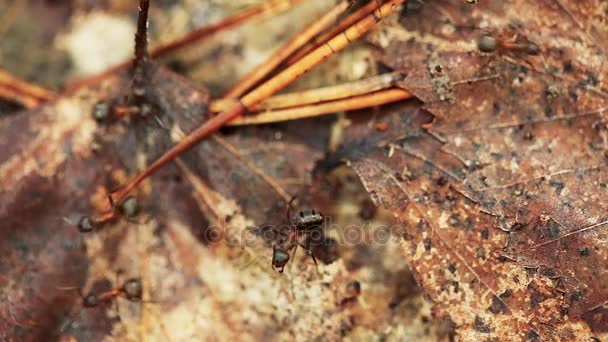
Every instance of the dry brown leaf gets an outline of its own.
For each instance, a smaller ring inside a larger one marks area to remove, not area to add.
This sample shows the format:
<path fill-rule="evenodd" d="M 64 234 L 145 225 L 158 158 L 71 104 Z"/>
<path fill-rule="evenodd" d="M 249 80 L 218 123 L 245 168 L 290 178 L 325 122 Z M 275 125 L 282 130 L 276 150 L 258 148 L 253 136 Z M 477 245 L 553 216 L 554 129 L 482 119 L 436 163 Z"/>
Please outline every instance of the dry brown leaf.
<path fill-rule="evenodd" d="M 348 142 L 325 166 L 346 159 L 361 178 L 376 203 L 389 207 L 406 228 L 404 250 L 425 291 L 435 303 L 435 315 L 447 315 L 456 323 L 458 332 L 464 340 L 495 338 L 502 340 L 582 340 L 593 338 L 589 326 L 598 334 L 607 329 L 602 313 L 608 299 L 608 272 L 606 266 L 606 210 L 603 200 L 606 196 L 606 133 L 604 111 L 606 107 L 603 52 L 600 42 L 605 40 L 605 24 L 594 19 L 603 15 L 604 3 L 590 1 L 584 5 L 568 5 L 555 1 L 499 3 L 468 5 L 459 0 L 427 3 L 420 12 L 405 14 L 404 27 L 390 26 L 374 40 L 378 45 L 390 41 L 379 57 L 388 66 L 409 75 L 400 85 L 425 102 L 392 107 L 373 119 L 389 129 L 381 132 L 368 123 L 368 115 L 353 116 L 354 124 L 345 132 Z M 528 39 L 540 47 L 542 54 L 534 57 L 509 50 L 493 57 L 476 53 L 475 40 L 485 31 L 496 32 L 513 31 L 512 39 Z"/>

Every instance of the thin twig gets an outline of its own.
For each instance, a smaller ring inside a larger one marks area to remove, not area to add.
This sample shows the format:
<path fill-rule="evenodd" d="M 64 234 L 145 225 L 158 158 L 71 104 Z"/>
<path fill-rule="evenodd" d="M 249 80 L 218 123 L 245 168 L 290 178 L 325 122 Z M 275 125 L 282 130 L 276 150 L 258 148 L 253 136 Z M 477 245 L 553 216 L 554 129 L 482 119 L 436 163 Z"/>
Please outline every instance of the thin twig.
<path fill-rule="evenodd" d="M 40 86 L 34 85 L 18 78 L 4 70 L 0 70 L 0 97 L 9 99 L 18 103 L 27 108 L 32 108 L 37 106 L 41 103 L 48 101 L 55 100 L 58 96 L 57 94 Z"/>
<path fill-rule="evenodd" d="M 283 46 L 276 51 L 269 59 L 260 65 L 242 79 L 224 95 L 224 98 L 239 98 L 249 90 L 256 85 L 275 69 L 291 55 L 303 46 L 332 23 L 349 7 L 349 0 L 343 0 L 319 19 L 314 21 L 306 28 L 291 39 Z"/>
<path fill-rule="evenodd" d="M 151 49 L 150 54 L 151 58 L 158 58 L 174 52 L 208 37 L 220 31 L 234 27 L 254 18 L 279 12 L 287 9 L 304 0 L 275 0 L 268 3 L 252 6 L 232 16 L 226 18 L 218 23 L 207 26 L 188 33 L 185 35 Z M 131 61 L 126 61 L 118 65 L 111 67 L 102 73 L 79 80 L 74 81 L 68 85 L 68 91 L 74 91 L 82 87 L 95 84 L 119 71 L 129 67 Z"/>
<path fill-rule="evenodd" d="M 338 112 L 354 110 L 383 105 L 389 103 L 411 98 L 414 96 L 406 90 L 396 88 L 376 92 L 360 96 L 317 104 L 266 112 L 255 115 L 241 116 L 227 124 L 231 126 L 244 125 L 253 125 L 293 120 L 314 117 Z"/>
<path fill-rule="evenodd" d="M 391 87 L 396 82 L 403 79 L 403 74 L 399 72 L 392 72 L 352 82 L 331 86 L 277 95 L 271 97 L 248 109 L 252 112 L 267 111 L 313 104 L 318 103 L 352 97 L 366 94 Z M 210 108 L 213 113 L 224 111 L 234 104 L 236 100 L 232 99 L 220 99 L 211 103 Z"/>
<path fill-rule="evenodd" d="M 148 22 L 149 0 L 140 0 L 139 13 L 137 26 L 137 30 L 135 36 L 135 49 L 133 63 L 133 73 L 132 94 L 134 95 L 136 102 L 140 102 L 145 94 L 146 79 L 145 78 L 145 63 L 148 58 Z"/>
<path fill-rule="evenodd" d="M 372 13 L 378 6 L 378 0 L 372 0 L 344 19 L 339 22 L 339 24 L 329 31 L 314 39 L 312 43 L 299 51 L 288 59 L 285 64 L 287 65 L 291 65 L 315 49 L 321 46 L 335 36 L 366 16 Z M 385 1 L 383 0 L 379 2 L 381 3 Z"/>

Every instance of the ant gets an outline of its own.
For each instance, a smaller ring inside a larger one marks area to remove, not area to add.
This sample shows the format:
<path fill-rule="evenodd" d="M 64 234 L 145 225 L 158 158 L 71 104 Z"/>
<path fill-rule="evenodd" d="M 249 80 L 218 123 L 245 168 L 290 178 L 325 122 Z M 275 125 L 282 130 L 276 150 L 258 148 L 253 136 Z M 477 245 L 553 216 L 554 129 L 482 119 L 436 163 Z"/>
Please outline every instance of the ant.
<path fill-rule="evenodd" d="M 91 114 L 94 119 L 98 122 L 106 122 L 116 118 L 125 117 L 133 117 L 137 115 L 144 117 L 149 116 L 152 111 L 152 109 L 150 105 L 144 103 L 139 106 L 133 105 L 122 105 L 114 104 L 104 101 L 98 101 L 93 107 Z M 155 119 L 159 120 L 158 118 Z"/>
<path fill-rule="evenodd" d="M 324 216 L 319 212 L 313 209 L 300 211 L 291 217 L 291 205 L 295 198 L 294 196 L 287 204 L 287 208 L 286 217 L 289 224 L 289 231 L 286 237 L 280 240 L 273 245 L 272 267 L 279 272 L 282 273 L 290 258 L 290 252 L 293 250 L 292 258 L 298 246 L 302 246 L 308 254 L 312 256 L 315 266 L 317 266 L 317 261 L 312 251 L 309 238 L 312 232 L 318 232 L 320 225 L 324 220 Z M 302 232 L 307 237 L 305 244 L 300 243 L 300 235 Z"/>
<path fill-rule="evenodd" d="M 139 205 L 137 200 L 134 196 L 129 196 L 121 203 L 117 206 L 112 202 L 111 197 L 109 197 L 112 205 L 112 209 L 107 213 L 101 217 L 96 219 L 93 219 L 87 216 L 81 217 L 78 223 L 78 230 L 82 233 L 88 233 L 93 231 L 99 226 L 104 223 L 108 222 L 112 220 L 116 217 L 116 210 L 124 217 L 128 220 L 132 219 L 138 213 L 139 209 Z"/>
<path fill-rule="evenodd" d="M 101 304 L 109 303 L 113 302 L 116 306 L 116 311 L 118 314 L 118 320 L 121 321 L 120 314 L 119 315 L 116 299 L 120 297 L 124 298 L 132 302 L 136 302 L 140 303 L 145 301 L 142 300 L 143 292 L 143 286 L 140 278 L 129 278 L 120 287 L 107 290 L 102 292 L 94 293 L 95 289 L 85 296 L 79 289 L 80 296 L 82 299 L 81 303 L 83 308 L 89 309 L 98 307 Z M 61 329 L 62 333 L 73 321 L 70 318 L 69 324 Z M 76 289 L 74 288 L 63 288 L 66 289 Z"/>
<path fill-rule="evenodd" d="M 131 278 L 126 280 L 121 287 L 112 289 L 98 294 L 90 293 L 86 296 L 82 296 L 82 303 L 84 307 L 90 308 L 98 306 L 100 303 L 109 302 L 119 297 L 123 297 L 132 302 L 141 302 L 143 289 L 140 278 Z"/>
<path fill-rule="evenodd" d="M 535 56 L 540 54 L 540 48 L 534 43 L 523 37 L 516 35 L 509 41 L 487 33 L 480 36 L 477 41 L 478 50 L 485 53 L 504 52 L 521 53 Z"/>
<path fill-rule="evenodd" d="M 541 50 L 539 46 L 525 37 L 524 35 L 517 33 L 513 34 L 507 31 L 503 31 L 502 33 L 494 35 L 489 33 L 485 33 L 478 37 L 477 42 L 477 47 L 480 52 L 490 54 L 496 53 L 481 69 L 488 65 L 495 57 L 495 56 L 500 54 L 505 55 L 509 54 L 513 56 L 537 56 L 541 54 Z M 533 69 L 532 64 L 524 58 L 521 59 Z"/>

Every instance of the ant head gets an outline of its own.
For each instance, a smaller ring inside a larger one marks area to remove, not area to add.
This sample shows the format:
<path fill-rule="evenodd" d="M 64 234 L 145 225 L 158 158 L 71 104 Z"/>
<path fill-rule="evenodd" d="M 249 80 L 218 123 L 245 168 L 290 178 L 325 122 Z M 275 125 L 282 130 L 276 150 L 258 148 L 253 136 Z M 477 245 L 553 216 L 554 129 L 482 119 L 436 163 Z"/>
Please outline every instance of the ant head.
<path fill-rule="evenodd" d="M 496 51 L 498 45 L 498 41 L 497 38 L 491 35 L 487 34 L 482 34 L 478 39 L 477 43 L 478 49 L 482 52 L 486 53 L 490 53 Z"/>
<path fill-rule="evenodd" d="M 131 301 L 141 301 L 143 291 L 142 286 L 141 280 L 138 278 L 131 278 L 126 281 L 122 286 L 122 290 L 127 299 Z"/>
<path fill-rule="evenodd" d="M 138 202 L 136 198 L 132 196 L 129 196 L 120 204 L 119 209 L 122 214 L 123 215 L 127 218 L 131 218 L 135 216 L 138 212 L 139 208 Z"/>
<path fill-rule="evenodd" d="M 99 101 L 93 106 L 92 115 L 95 120 L 99 122 L 100 122 L 104 121 L 108 119 L 110 115 L 110 107 L 108 103 L 104 101 Z"/>
<path fill-rule="evenodd" d="M 540 48 L 536 44 L 529 42 L 526 47 L 526 52 L 530 55 L 539 55 L 540 53 Z"/>
<path fill-rule="evenodd" d="M 352 281 L 351 281 L 347 284 L 346 289 L 349 294 L 354 297 L 359 295 L 361 292 L 361 285 L 359 281 L 355 280 L 354 280 Z"/>
<path fill-rule="evenodd" d="M 322 223 L 324 219 L 323 215 L 319 212 L 313 209 L 311 210 L 304 210 L 299 212 L 295 215 L 290 218 L 290 223 L 297 227 L 306 227 L 316 225 L 318 225 Z"/>
<path fill-rule="evenodd" d="M 289 254 L 285 251 L 281 249 L 276 249 L 276 247 L 273 251 L 272 264 L 273 268 L 278 269 L 280 269 L 279 272 L 283 272 L 283 269 L 289 260 Z"/>
<path fill-rule="evenodd" d="M 97 306 L 99 302 L 97 296 L 93 294 L 88 294 L 82 298 L 82 302 L 83 306 L 88 308 L 95 307 Z"/>
<path fill-rule="evenodd" d="M 87 233 L 92 232 L 95 228 L 95 224 L 88 216 L 84 216 L 79 220 L 78 225 L 78 230 L 82 233 Z"/>

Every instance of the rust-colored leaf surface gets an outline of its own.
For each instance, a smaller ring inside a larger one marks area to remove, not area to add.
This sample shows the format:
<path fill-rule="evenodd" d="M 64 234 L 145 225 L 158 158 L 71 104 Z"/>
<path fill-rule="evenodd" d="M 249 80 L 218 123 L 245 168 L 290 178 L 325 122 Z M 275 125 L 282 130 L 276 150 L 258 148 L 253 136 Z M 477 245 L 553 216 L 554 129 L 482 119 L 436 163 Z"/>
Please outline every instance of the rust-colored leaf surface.
<path fill-rule="evenodd" d="M 605 307 L 608 297 L 606 185 L 606 128 L 604 112 L 607 102 L 605 71 L 606 24 L 597 18 L 605 16 L 605 3 L 591 1 L 572 3 L 552 1 L 481 2 L 474 6 L 462 1 L 439 1 L 402 12 L 401 25 L 388 27 L 373 40 L 383 47 L 379 61 L 408 75 L 399 85 L 415 94 L 422 101 L 390 107 L 373 119 L 389 129 L 379 131 L 366 114 L 353 115 L 343 148 L 323 165 L 345 160 L 354 168 L 375 202 L 391 209 L 406 229 L 403 249 L 427 295 L 435 302 L 435 316 L 450 316 L 463 340 L 586 340 L 606 331 Z M 478 37 L 488 32 L 511 43 L 534 42 L 540 49 L 540 55 L 530 55 L 521 50 L 505 49 L 492 54 L 480 54 L 475 43 Z"/>

